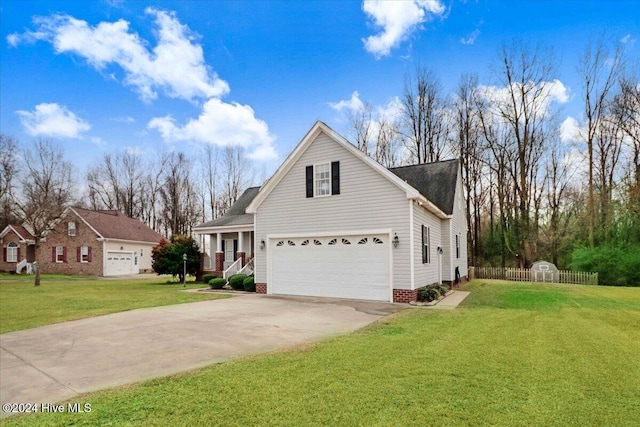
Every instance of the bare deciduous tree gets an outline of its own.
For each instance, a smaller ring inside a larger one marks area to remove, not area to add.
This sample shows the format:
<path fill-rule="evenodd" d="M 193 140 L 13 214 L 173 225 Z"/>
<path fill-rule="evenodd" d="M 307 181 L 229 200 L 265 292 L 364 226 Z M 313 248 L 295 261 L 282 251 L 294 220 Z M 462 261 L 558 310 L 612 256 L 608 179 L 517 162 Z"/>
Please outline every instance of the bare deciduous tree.
<path fill-rule="evenodd" d="M 571 182 L 575 174 L 571 164 L 570 153 L 563 150 L 563 148 L 556 139 L 553 144 L 549 147 L 549 156 L 546 163 L 547 184 L 546 193 L 546 198 L 548 213 L 548 221 L 545 234 L 548 239 L 549 251 L 552 261 L 556 266 L 559 263 L 560 249 L 567 236 L 569 222 L 571 219 L 571 212 L 568 208 L 569 202 L 568 193 L 571 188 Z"/>
<path fill-rule="evenodd" d="M 249 164 L 247 160 L 244 156 L 244 150 L 240 147 L 235 147 L 229 146 L 224 149 L 222 157 L 220 190 L 217 209 L 222 216 L 233 204 L 247 187 L 253 178 L 249 175 Z"/>
<path fill-rule="evenodd" d="M 13 205 L 15 182 L 18 172 L 17 143 L 15 139 L 6 135 L 0 134 L 0 229 L 4 229 L 9 224 L 15 220 Z"/>
<path fill-rule="evenodd" d="M 105 154 L 100 164 L 90 169 L 87 174 L 88 190 L 88 197 L 91 209 L 111 209 L 118 210 L 131 218 L 140 218 L 142 214 L 141 199 L 142 187 L 144 180 L 144 169 L 140 157 L 134 152 L 127 150 L 116 154 Z"/>
<path fill-rule="evenodd" d="M 553 97 L 552 87 L 554 68 L 553 56 L 551 52 L 540 47 L 532 48 L 523 43 L 515 43 L 510 46 L 503 46 L 499 58 L 500 64 L 499 71 L 501 86 L 505 89 L 492 99 L 492 110 L 507 128 L 509 136 L 500 147 L 506 151 L 509 162 L 504 165 L 513 181 L 515 210 L 514 223 L 514 231 L 517 244 L 517 255 L 521 267 L 528 267 L 533 260 L 536 230 L 533 226 L 536 203 L 541 187 L 536 184 L 541 168 L 541 160 L 553 122 L 550 107 Z"/>
<path fill-rule="evenodd" d="M 65 208 L 69 206 L 73 199 L 72 166 L 70 162 L 64 160 L 64 155 L 61 148 L 46 140 L 40 140 L 34 144 L 33 148 L 24 152 L 24 162 L 25 174 L 22 180 L 22 196 L 17 204 L 21 216 L 30 229 L 35 239 L 35 250 L 37 260 L 41 241 L 52 230 Z M 40 286 L 40 269 L 36 268 L 34 286 Z"/>
<path fill-rule="evenodd" d="M 620 93 L 615 97 L 613 110 L 617 121 L 625 134 L 623 141 L 626 144 L 628 153 L 627 158 L 626 173 L 623 178 L 626 183 L 626 194 L 627 206 L 630 214 L 629 216 L 634 223 L 633 229 L 637 232 L 636 237 L 640 243 L 640 79 L 637 75 L 627 74 L 620 79 Z"/>
<path fill-rule="evenodd" d="M 190 163 L 184 154 L 172 152 L 166 156 L 165 166 L 162 177 L 162 184 L 159 190 L 161 204 L 162 220 L 165 234 L 178 235 L 188 235 L 200 216 L 199 205 L 190 172 Z"/>
<path fill-rule="evenodd" d="M 206 198 L 205 202 L 210 212 L 209 218 L 214 219 L 220 215 L 217 209 L 216 203 L 218 191 L 218 167 L 219 153 L 217 147 L 209 144 L 204 147 L 204 154 L 202 158 L 203 164 L 205 194 Z"/>
<path fill-rule="evenodd" d="M 150 227 L 159 232 L 161 231 L 160 196 L 160 190 L 162 186 L 162 182 L 165 166 L 168 160 L 168 156 L 163 153 L 157 153 L 157 160 L 150 163 L 147 168 L 147 174 L 144 176 L 141 197 L 140 196 L 142 210 L 141 219 Z"/>
<path fill-rule="evenodd" d="M 480 254 L 481 216 L 482 203 L 485 196 L 483 189 L 483 172 L 484 154 L 481 148 L 482 140 L 482 126 L 480 122 L 480 114 L 478 109 L 481 104 L 478 91 L 478 81 L 476 76 L 467 75 L 462 77 L 458 86 L 458 91 L 453 102 L 456 119 L 454 123 L 455 135 L 457 139 L 457 153 L 460 160 L 462 177 L 465 193 L 468 234 L 467 232 L 470 261 L 473 265 Z"/>
<path fill-rule="evenodd" d="M 403 110 L 403 123 L 405 143 L 413 158 L 414 162 L 421 163 L 434 162 L 440 160 L 448 131 L 443 113 L 443 103 L 441 95 L 441 86 L 435 74 L 423 67 L 417 66 L 414 76 L 406 75 L 402 100 Z"/>
<path fill-rule="evenodd" d="M 590 42 L 586 49 L 579 67 L 579 72 L 582 80 L 584 101 L 585 129 L 583 137 L 587 147 L 588 167 L 588 186 L 587 213 L 588 243 L 592 249 L 595 245 L 595 225 L 596 217 L 594 171 L 595 162 L 594 157 L 594 144 L 599 127 L 608 113 L 607 111 L 611 95 L 615 85 L 621 69 L 621 51 L 616 48 L 612 54 L 605 46 L 601 39 L 597 42 Z"/>

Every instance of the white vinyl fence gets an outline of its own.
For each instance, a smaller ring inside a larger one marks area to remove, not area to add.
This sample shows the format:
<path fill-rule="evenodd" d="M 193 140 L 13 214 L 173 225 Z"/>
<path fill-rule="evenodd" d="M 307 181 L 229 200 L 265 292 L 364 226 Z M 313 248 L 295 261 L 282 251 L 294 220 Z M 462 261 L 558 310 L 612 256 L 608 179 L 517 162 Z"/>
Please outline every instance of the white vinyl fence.
<path fill-rule="evenodd" d="M 517 281 L 544 282 L 551 282 L 573 284 L 598 285 L 598 273 L 563 270 L 559 270 L 557 280 L 551 280 L 549 275 L 541 275 L 531 270 L 527 269 L 492 267 L 469 267 L 469 273 L 470 279 L 493 279 Z"/>

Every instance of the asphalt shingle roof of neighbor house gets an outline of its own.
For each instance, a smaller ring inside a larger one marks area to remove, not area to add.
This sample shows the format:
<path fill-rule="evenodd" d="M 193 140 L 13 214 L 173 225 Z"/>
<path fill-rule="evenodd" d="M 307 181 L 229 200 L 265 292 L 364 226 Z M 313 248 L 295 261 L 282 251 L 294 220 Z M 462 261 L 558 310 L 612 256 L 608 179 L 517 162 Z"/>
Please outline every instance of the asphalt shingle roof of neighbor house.
<path fill-rule="evenodd" d="M 164 237 L 139 220 L 129 217 L 118 211 L 112 210 L 100 210 L 96 211 L 79 208 L 72 209 L 105 238 L 145 242 L 150 242 L 157 243 Z"/>
<path fill-rule="evenodd" d="M 221 217 L 201 224 L 195 227 L 195 229 L 202 228 L 221 226 L 246 225 L 255 223 L 253 214 L 247 214 L 246 211 L 247 206 L 251 203 L 258 193 L 261 187 L 250 187 L 243 192 L 242 194 L 226 213 Z"/>
<path fill-rule="evenodd" d="M 20 225 L 13 224 L 9 224 L 15 231 L 19 236 L 21 239 L 26 240 L 34 240 L 35 238 L 26 228 Z"/>
<path fill-rule="evenodd" d="M 388 169 L 393 173 L 413 187 L 439 208 L 447 215 L 451 215 L 453 211 L 455 194 L 459 164 L 458 159 L 393 168 Z"/>

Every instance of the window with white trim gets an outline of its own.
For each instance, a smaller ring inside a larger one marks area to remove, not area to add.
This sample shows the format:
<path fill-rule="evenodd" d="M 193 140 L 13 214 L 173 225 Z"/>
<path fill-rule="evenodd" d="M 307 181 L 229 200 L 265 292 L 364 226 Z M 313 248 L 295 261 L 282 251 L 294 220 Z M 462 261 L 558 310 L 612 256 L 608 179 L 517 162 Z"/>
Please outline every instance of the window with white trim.
<path fill-rule="evenodd" d="M 329 163 L 314 165 L 314 180 L 315 196 L 324 196 L 331 195 L 331 164 Z"/>
<path fill-rule="evenodd" d="M 63 263 L 64 261 L 64 247 L 62 246 L 56 246 L 56 263 Z"/>
<path fill-rule="evenodd" d="M 86 263 L 89 262 L 89 247 L 87 246 L 81 246 L 81 258 L 80 258 L 82 263 Z"/>
<path fill-rule="evenodd" d="M 460 241 L 461 237 L 460 234 L 456 234 L 455 237 L 456 256 L 456 258 L 460 259 Z"/>
<path fill-rule="evenodd" d="M 6 262 L 18 262 L 18 244 L 14 242 L 10 242 L 7 246 L 6 258 Z"/>
<path fill-rule="evenodd" d="M 224 255 L 224 261 L 227 262 L 235 261 L 234 244 L 234 239 L 225 239 L 224 242 L 225 242 Z"/>
<path fill-rule="evenodd" d="M 68 236 L 76 236 L 76 226 L 75 222 L 71 221 L 69 222 L 68 223 Z"/>
<path fill-rule="evenodd" d="M 423 248 L 422 253 L 422 263 L 425 264 L 430 263 L 430 227 L 422 225 L 422 244 Z"/>

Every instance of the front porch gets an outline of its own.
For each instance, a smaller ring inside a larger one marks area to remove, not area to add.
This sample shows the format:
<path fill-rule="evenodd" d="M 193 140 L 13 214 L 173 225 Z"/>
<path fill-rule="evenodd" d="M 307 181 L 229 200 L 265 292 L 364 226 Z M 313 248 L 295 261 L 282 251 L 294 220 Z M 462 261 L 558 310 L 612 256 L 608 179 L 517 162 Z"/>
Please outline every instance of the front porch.
<path fill-rule="evenodd" d="M 205 252 L 202 261 L 202 270 L 204 274 L 212 274 L 226 278 L 237 273 L 251 274 L 253 272 L 252 263 L 255 244 L 253 226 L 248 227 L 240 227 L 233 229 L 222 230 L 206 232 L 198 230 L 205 248 L 208 246 L 209 250 Z"/>
<path fill-rule="evenodd" d="M 241 272 L 248 273 L 249 269 L 253 272 L 251 262 L 255 253 L 254 218 L 252 214 L 246 214 L 246 208 L 259 191 L 260 187 L 251 187 L 246 190 L 223 216 L 199 225 L 192 230 L 201 237 L 201 246 L 205 255 L 202 260 L 201 270 L 206 273 L 227 278 L 230 275 Z"/>

